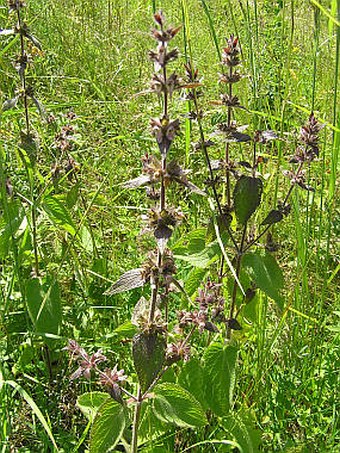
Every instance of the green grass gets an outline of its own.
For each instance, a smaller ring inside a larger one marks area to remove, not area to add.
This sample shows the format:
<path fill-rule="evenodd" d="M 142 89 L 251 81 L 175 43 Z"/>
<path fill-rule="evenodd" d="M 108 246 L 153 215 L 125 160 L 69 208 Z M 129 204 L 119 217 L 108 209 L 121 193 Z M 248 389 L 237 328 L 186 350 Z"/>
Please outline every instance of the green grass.
<path fill-rule="evenodd" d="M 149 35 L 154 9 L 162 8 L 171 24 L 186 23 L 176 42 L 182 53 L 176 69 L 183 74 L 183 64 L 189 54 L 204 78 L 205 131 L 213 132 L 219 112 L 209 101 L 219 99 L 219 54 L 225 36 L 234 33 L 240 37 L 244 72 L 250 75 L 242 80 L 238 93 L 248 111 L 238 115 L 241 124 L 249 124 L 249 129 L 274 129 L 287 140 L 270 150 L 268 208 L 286 191 L 289 181 L 284 182 L 280 167 L 294 151 L 295 140 L 289 131 L 298 131 L 312 109 L 326 126 L 322 133 L 320 159 L 310 166 L 310 182 L 316 189 L 315 195 L 300 191 L 293 195 L 291 217 L 274 229 L 274 236 L 281 246 L 276 256 L 285 273 L 285 310 L 280 313 L 264 295 L 259 299 L 255 322 L 236 336 L 242 345 L 237 382 L 236 408 L 250 407 L 262 436 L 262 451 L 334 452 L 339 450 L 339 316 L 339 236 L 340 232 L 338 170 L 340 135 L 339 97 L 340 1 L 304 1 L 234 0 L 118 1 L 60 0 L 41 2 L 32 0 L 28 2 L 27 19 L 33 34 L 41 40 L 44 54 L 37 57 L 27 73 L 48 113 L 56 115 L 57 129 L 42 122 L 35 108 L 31 108 L 33 128 L 38 132 L 40 144 L 36 174 L 40 187 L 57 195 L 70 211 L 81 239 L 75 239 L 40 213 L 38 221 L 38 242 L 42 270 L 59 282 L 63 313 L 60 335 L 49 340 L 50 358 L 46 354 L 43 338 L 33 327 L 25 301 L 24 281 L 29 280 L 32 261 L 32 241 L 24 226 L 8 236 L 9 252 L 0 251 L 0 372 L 8 386 L 0 383 L 0 438 L 2 451 L 52 451 L 51 432 L 61 451 L 75 451 L 87 424 L 74 404 L 80 393 L 97 388 L 95 383 L 68 383 L 71 372 L 64 348 L 67 338 L 77 338 L 87 348 L 103 347 L 114 363 L 118 362 L 127 372 L 132 372 L 129 339 L 112 331 L 128 319 L 142 291 L 137 290 L 110 298 L 103 296 L 103 291 L 127 269 L 138 267 L 150 247 L 150 240 L 139 234 L 143 224 L 140 217 L 148 207 L 143 192 L 123 190 L 120 183 L 140 174 L 140 157 L 156 149 L 149 132 L 149 119 L 159 113 L 159 103 L 146 92 L 152 71 L 146 51 L 154 45 Z M 0 222 L 7 220 L 15 207 L 4 193 L 5 174 L 10 177 L 16 193 L 28 211 L 32 196 L 24 163 L 18 152 L 19 131 L 24 127 L 23 110 L 21 106 L 1 114 L 0 121 Z M 76 181 L 65 178 L 55 189 L 48 174 L 57 153 L 53 145 L 55 133 L 68 121 L 63 115 L 75 111 L 77 139 L 72 155 L 81 168 Z M 183 120 L 181 134 L 172 152 L 184 163 L 191 166 L 198 184 L 206 178 L 203 158 L 192 150 L 190 143 L 198 140 L 198 132 Z M 11 63 L 18 50 L 18 39 L 2 38 L 0 52 L 1 102 L 13 95 L 19 79 Z M 205 201 L 175 194 L 186 217 L 179 236 L 208 222 L 208 211 Z M 0 28 L 12 25 L 4 6 L 0 11 Z M 194 451 L 232 451 L 229 447 L 212 445 Z M 184 280 L 191 268 L 179 262 L 179 271 Z M 206 440 L 201 432 L 198 437 L 189 437 L 187 445 Z M 177 102 L 176 114 L 185 114 L 185 103 Z M 48 359 L 51 363 L 52 379 L 47 369 Z M 78 451 L 84 451 L 87 440 L 83 441 Z"/>

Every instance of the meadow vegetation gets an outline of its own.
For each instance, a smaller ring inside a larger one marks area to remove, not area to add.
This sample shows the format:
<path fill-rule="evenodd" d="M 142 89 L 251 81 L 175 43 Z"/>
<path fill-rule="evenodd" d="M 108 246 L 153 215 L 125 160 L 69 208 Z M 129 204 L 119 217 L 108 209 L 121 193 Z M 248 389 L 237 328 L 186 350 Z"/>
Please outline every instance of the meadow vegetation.
<path fill-rule="evenodd" d="M 227 0 L 118 0 L 56 0 L 47 2 L 12 0 L 0 4 L 0 90 L 2 109 L 0 115 L 0 439 L 2 452 L 107 451 L 113 444 L 119 452 L 198 452 L 334 452 L 339 450 L 339 365 L 340 307 L 339 303 L 340 235 L 338 164 L 340 144 L 340 0 Z"/>

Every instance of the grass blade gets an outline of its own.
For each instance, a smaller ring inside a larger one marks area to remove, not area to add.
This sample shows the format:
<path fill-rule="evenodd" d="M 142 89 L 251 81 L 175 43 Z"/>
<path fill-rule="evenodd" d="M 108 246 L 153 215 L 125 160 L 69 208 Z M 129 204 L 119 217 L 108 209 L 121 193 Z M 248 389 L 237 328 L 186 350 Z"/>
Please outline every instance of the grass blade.
<path fill-rule="evenodd" d="M 2 376 L 0 374 L 0 389 L 3 385 L 7 385 L 13 387 L 25 400 L 39 420 L 43 426 L 54 447 L 57 452 L 59 452 L 59 450 L 53 435 L 49 426 L 44 416 L 30 395 L 18 384 L 14 381 L 10 380 L 2 380 Z"/>

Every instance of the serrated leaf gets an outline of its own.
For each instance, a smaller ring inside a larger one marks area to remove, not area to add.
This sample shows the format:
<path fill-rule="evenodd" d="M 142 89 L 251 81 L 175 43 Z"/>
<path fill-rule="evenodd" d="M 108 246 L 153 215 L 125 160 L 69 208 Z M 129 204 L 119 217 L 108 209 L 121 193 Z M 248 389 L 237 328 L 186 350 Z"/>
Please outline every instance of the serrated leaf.
<path fill-rule="evenodd" d="M 141 412 L 141 420 L 139 430 L 139 439 L 140 443 L 151 444 L 158 441 L 163 433 L 167 432 L 169 429 L 169 425 L 159 420 L 154 413 L 153 408 L 151 404 L 143 404 Z M 146 447 L 143 446 L 143 453 Z M 162 446 L 164 446 L 164 442 L 162 442 Z"/>
<path fill-rule="evenodd" d="M 214 343 L 209 346 L 204 355 L 204 371 L 205 393 L 205 399 L 211 410 L 218 416 L 225 416 L 229 412 L 232 402 L 233 394 L 235 383 L 235 375 L 237 352 L 237 348 L 233 346 L 228 346 L 217 343 Z"/>
<path fill-rule="evenodd" d="M 54 196 L 49 196 L 44 197 L 42 205 L 47 215 L 52 222 L 52 223 L 68 232 L 73 236 L 76 234 L 76 228 L 69 212 L 60 199 L 59 199 Z"/>
<path fill-rule="evenodd" d="M 104 292 L 104 295 L 109 296 L 143 286 L 147 282 L 143 276 L 143 268 L 137 268 L 128 271 L 121 276 L 108 290 Z"/>
<path fill-rule="evenodd" d="M 256 286 L 260 289 L 276 302 L 279 308 L 283 310 L 283 299 L 280 292 L 284 287 L 284 279 L 283 274 L 274 257 L 274 256 L 268 253 L 257 251 L 257 252 L 245 254 L 242 259 L 242 266 L 249 276 L 256 284 Z"/>
<path fill-rule="evenodd" d="M 181 260 L 185 261 L 196 267 L 203 269 L 207 268 L 220 254 L 220 248 L 216 240 L 202 250 L 197 253 L 190 253 L 190 249 L 183 250 L 182 254 L 177 253 L 177 250 L 174 250 L 174 257 Z"/>
<path fill-rule="evenodd" d="M 229 137 L 225 140 L 228 142 L 236 142 L 238 143 L 243 142 L 247 142 L 251 140 L 251 138 L 248 134 L 244 134 L 240 132 L 236 131 L 231 131 L 230 133 L 230 137 Z"/>
<path fill-rule="evenodd" d="M 155 414 L 161 421 L 173 424 L 180 427 L 201 427 L 207 424 L 208 422 L 202 407 L 192 394 L 177 384 L 169 383 L 157 385 L 154 391 L 155 395 L 153 408 Z"/>
<path fill-rule="evenodd" d="M 62 317 L 61 302 L 58 282 L 44 281 L 38 278 L 32 278 L 26 281 L 25 289 L 26 299 L 29 314 L 35 328 L 36 332 L 43 334 L 51 334 L 58 335 L 59 333 Z"/>
<path fill-rule="evenodd" d="M 15 29 L 0 29 L 0 36 L 6 36 L 13 35 L 15 33 L 14 30 Z"/>
<path fill-rule="evenodd" d="M 197 401 L 201 404 L 204 409 L 207 409 L 208 407 L 205 401 L 204 394 L 204 381 L 203 368 L 200 362 L 197 358 L 192 358 L 187 362 L 185 362 L 181 368 L 180 374 L 178 378 L 178 384 L 186 390 L 195 397 Z"/>
<path fill-rule="evenodd" d="M 204 280 L 207 273 L 207 270 L 203 268 L 193 268 L 188 274 L 185 278 L 185 289 L 187 293 L 190 297 L 195 293 L 197 292 L 197 290 L 200 286 Z"/>
<path fill-rule="evenodd" d="M 238 221 L 243 225 L 245 224 L 258 207 L 260 205 L 263 186 L 262 180 L 259 178 L 248 176 L 242 175 L 240 179 L 236 183 L 235 188 L 233 194 L 235 213 Z"/>
<path fill-rule="evenodd" d="M 150 183 L 150 175 L 140 175 L 139 177 L 135 178 L 124 183 L 122 185 L 123 188 L 137 188 L 147 184 Z"/>
<path fill-rule="evenodd" d="M 261 224 L 262 225 L 269 225 L 274 224 L 279 222 L 283 219 L 283 215 L 281 211 L 277 210 L 273 209 L 275 210 L 271 210 Z"/>
<path fill-rule="evenodd" d="M 260 132 L 260 143 L 267 143 L 268 141 L 278 139 L 277 133 L 272 130 L 266 130 Z"/>
<path fill-rule="evenodd" d="M 187 252 L 192 253 L 197 253 L 201 251 L 205 248 L 205 228 L 200 228 L 193 231 L 186 235 L 182 236 L 182 238 L 175 243 L 172 247 L 173 252 L 180 254 Z"/>
<path fill-rule="evenodd" d="M 141 317 L 143 317 L 143 315 L 147 314 L 150 306 L 150 300 L 148 300 L 144 297 L 142 296 L 138 301 L 135 306 L 132 315 L 131 319 L 131 323 L 136 326 L 139 326 L 139 322 Z"/>
<path fill-rule="evenodd" d="M 258 453 L 261 442 L 261 432 L 255 429 L 255 424 L 252 416 L 250 412 L 242 411 L 237 414 L 234 414 L 225 418 L 224 420 L 225 422 L 224 426 L 225 430 L 231 434 L 242 449 L 242 453 Z"/>
<path fill-rule="evenodd" d="M 187 180 L 183 183 L 182 184 L 186 187 L 192 192 L 202 196 L 206 197 L 207 195 L 204 191 L 199 188 L 194 184 Z"/>
<path fill-rule="evenodd" d="M 19 96 L 15 96 L 14 98 L 10 99 L 7 100 L 3 102 L 2 107 L 2 111 L 4 112 L 9 110 L 15 107 L 16 107 L 17 104 L 19 99 Z"/>
<path fill-rule="evenodd" d="M 132 338 L 136 333 L 136 326 L 131 323 L 133 322 L 127 321 L 126 321 L 115 329 L 113 332 L 113 333 L 118 335 L 119 337 L 128 338 Z"/>
<path fill-rule="evenodd" d="M 46 115 L 46 111 L 43 105 L 38 99 L 33 96 L 31 96 L 32 101 L 33 101 L 37 108 L 39 113 L 42 118 L 46 118 L 47 114 Z"/>
<path fill-rule="evenodd" d="M 99 408 L 95 417 L 91 431 L 90 440 L 90 447 L 89 449 L 90 453 L 105 453 L 112 450 L 117 444 L 122 436 L 126 424 L 124 407 L 120 404 L 111 398 L 108 398 Z"/>
<path fill-rule="evenodd" d="M 25 35 L 34 45 L 36 47 L 40 50 L 42 50 L 42 47 L 40 41 L 34 36 L 28 33 L 25 34 Z"/>
<path fill-rule="evenodd" d="M 156 332 L 154 333 L 142 333 L 136 334 L 133 338 L 133 348 L 132 348 L 134 364 L 141 387 L 141 388 L 144 393 L 160 372 L 163 366 L 165 358 L 166 340 L 162 334 Z"/>
<path fill-rule="evenodd" d="M 93 421 L 97 413 L 99 408 L 105 401 L 109 399 L 108 392 L 92 391 L 94 392 L 88 392 L 83 394 L 78 397 L 77 401 L 77 405 L 81 411 L 87 418 L 88 420 Z"/>

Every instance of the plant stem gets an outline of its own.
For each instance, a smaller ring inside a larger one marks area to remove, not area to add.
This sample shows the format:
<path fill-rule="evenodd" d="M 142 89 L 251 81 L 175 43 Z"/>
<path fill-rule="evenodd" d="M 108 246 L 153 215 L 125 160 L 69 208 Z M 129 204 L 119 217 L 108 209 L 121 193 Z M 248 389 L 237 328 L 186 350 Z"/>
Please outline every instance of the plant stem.
<path fill-rule="evenodd" d="M 197 98 L 196 89 L 193 89 L 193 99 L 195 108 L 195 112 L 197 116 L 197 120 L 199 129 L 201 144 L 209 171 L 210 179 L 212 183 L 212 187 L 214 198 L 216 202 L 217 207 L 222 220 L 223 220 L 223 212 L 222 208 L 215 185 L 214 176 L 208 151 L 205 142 L 205 137 L 203 127 L 201 122 L 200 117 L 198 102 Z M 229 226 L 227 222 L 224 222 L 229 235 L 236 249 L 237 249 L 237 243 Z M 221 268 L 223 269 L 224 260 L 222 256 Z M 228 177 L 229 179 L 229 172 Z"/>
<path fill-rule="evenodd" d="M 243 252 L 245 239 L 246 237 L 247 228 L 247 224 L 246 222 L 243 229 L 241 241 L 238 254 L 237 253 L 236 271 L 237 279 L 240 276 L 241 262 L 244 251 Z M 229 313 L 229 320 L 233 319 L 236 302 L 237 290 L 238 285 L 236 279 L 235 279 L 234 283 L 232 296 L 232 300 Z M 231 338 L 231 328 L 229 322 L 227 325 L 226 334 L 226 338 L 229 339 Z"/>
<path fill-rule="evenodd" d="M 25 116 L 26 130 L 27 140 L 30 140 L 31 129 L 30 124 L 28 105 L 27 87 L 26 76 L 26 69 L 27 61 L 26 56 L 24 36 L 22 32 L 22 23 L 20 11 L 20 6 L 17 9 L 17 16 L 20 39 L 20 64 L 24 68 L 20 72 L 23 92 L 24 106 Z M 31 189 L 32 205 L 31 209 L 32 229 L 33 244 L 34 260 L 34 276 L 37 277 L 39 276 L 39 259 L 38 252 L 37 229 L 37 216 L 35 203 L 34 186 L 34 180 L 32 180 L 30 186 L 31 184 Z"/>
<path fill-rule="evenodd" d="M 132 429 L 132 438 L 131 449 L 131 453 L 137 453 L 138 445 L 138 434 L 139 424 L 141 412 L 141 408 L 143 400 L 143 397 L 142 392 L 140 386 L 139 385 L 137 396 L 137 400 L 135 408 L 133 424 Z"/>
<path fill-rule="evenodd" d="M 230 161 L 229 142 L 227 142 L 226 145 L 225 151 L 226 171 L 225 175 L 227 203 L 227 206 L 230 207 L 231 205 L 231 198 L 230 177 Z M 231 106 L 228 106 L 227 111 L 227 124 L 229 130 L 231 123 L 232 110 Z M 229 86 L 229 98 L 231 99 L 233 91 L 232 88 L 232 84 L 230 81 Z M 229 69 L 229 75 L 230 79 L 232 78 L 233 70 L 232 66 L 230 66 Z"/>
<path fill-rule="evenodd" d="M 164 180 L 164 176 L 166 172 L 167 157 L 166 152 L 162 157 L 161 187 L 160 200 L 160 204 L 159 209 L 161 213 L 166 207 L 166 189 Z M 156 308 L 157 298 L 158 293 L 159 289 L 159 275 L 154 277 L 154 281 L 152 287 L 151 300 L 149 316 L 149 323 L 153 323 Z M 168 100 L 167 79 L 167 75 L 166 64 L 164 64 L 163 69 L 164 90 L 163 103 L 163 116 L 162 120 L 168 120 Z M 159 271 L 162 265 L 163 258 L 163 254 L 160 249 L 158 249 L 157 256 L 157 267 Z M 162 41 L 162 46 L 164 47 L 166 53 L 166 43 Z M 163 26 L 161 26 L 161 30 L 163 31 Z"/>
<path fill-rule="evenodd" d="M 30 135 L 30 125 L 28 108 L 27 89 L 26 77 L 25 73 L 26 69 L 26 66 L 22 72 L 22 79 L 21 77 L 22 83 L 24 103 L 25 116 L 26 126 L 26 131 L 27 135 Z M 20 43 L 21 51 L 20 55 L 21 59 L 21 63 L 19 64 L 23 64 L 23 62 L 26 56 L 25 47 L 24 37 L 21 29 L 22 25 L 21 17 L 20 13 L 20 9 L 18 6 L 17 13 L 18 25 L 20 37 Z M 28 62 L 25 62 L 25 66 L 27 63 Z"/>
<path fill-rule="evenodd" d="M 290 187 L 283 202 L 283 206 L 285 206 L 290 196 L 295 185 L 295 183 L 292 183 Z M 297 171 L 296 172 L 295 176 L 297 177 L 299 176 L 301 172 L 303 167 L 304 161 L 301 161 Z"/>

